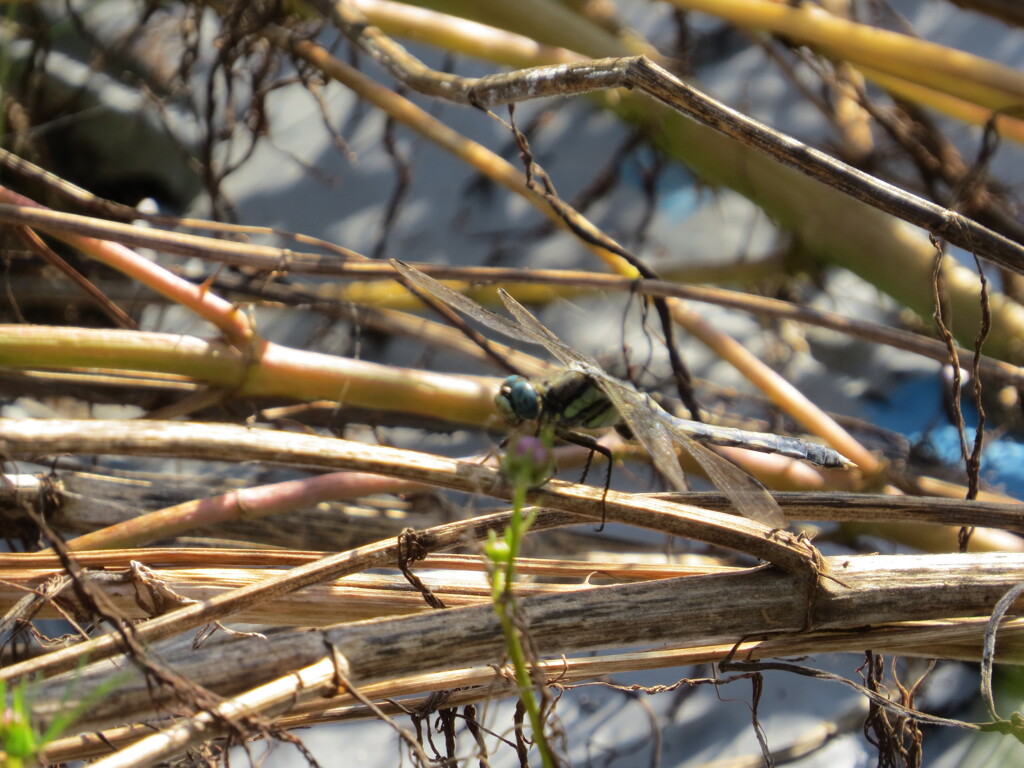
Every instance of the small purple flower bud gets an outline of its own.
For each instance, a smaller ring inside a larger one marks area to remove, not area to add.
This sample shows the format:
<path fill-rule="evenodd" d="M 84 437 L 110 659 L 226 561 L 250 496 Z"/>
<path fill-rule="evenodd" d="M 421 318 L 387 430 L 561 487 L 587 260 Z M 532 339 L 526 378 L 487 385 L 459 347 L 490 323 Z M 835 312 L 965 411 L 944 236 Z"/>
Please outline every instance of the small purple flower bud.
<path fill-rule="evenodd" d="M 554 469 L 554 458 L 551 445 L 539 437 L 525 435 L 514 439 L 502 459 L 502 472 L 509 481 L 533 487 L 543 484 L 550 476 Z"/>

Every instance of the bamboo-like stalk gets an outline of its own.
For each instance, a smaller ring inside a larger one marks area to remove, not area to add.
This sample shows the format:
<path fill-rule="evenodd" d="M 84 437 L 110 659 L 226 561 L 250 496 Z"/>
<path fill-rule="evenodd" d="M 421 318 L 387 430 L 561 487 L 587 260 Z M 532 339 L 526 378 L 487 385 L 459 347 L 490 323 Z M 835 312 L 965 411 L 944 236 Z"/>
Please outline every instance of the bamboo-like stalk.
<path fill-rule="evenodd" d="M 416 613 L 431 609 L 419 594 L 400 576 L 358 574 L 308 587 L 286 595 L 260 601 L 233 615 L 232 621 L 279 626 L 326 626 L 343 622 Z M 90 588 L 102 593 L 119 614 L 130 621 L 148 618 L 173 606 L 205 600 L 236 588 L 256 585 L 267 578 L 280 575 L 283 571 L 267 568 L 228 568 L 212 563 L 202 568 L 146 568 L 136 563 L 114 576 L 113 565 L 103 564 L 104 572 L 83 575 Z M 0 571 L 0 611 L 7 612 L 28 589 L 40 584 L 61 570 L 48 571 L 4 567 Z M 434 593 L 447 607 L 484 604 L 490 601 L 490 591 L 482 579 L 476 583 L 448 581 L 431 586 Z M 66 584 L 61 591 L 49 593 L 47 601 L 35 615 L 41 618 L 62 618 L 69 609 L 88 610 L 76 600 L 71 584 Z M 584 563 L 574 568 L 580 584 L 522 584 L 516 590 L 524 595 L 563 592 L 572 589 L 586 589 Z M 52 600 L 60 600 L 64 612 L 57 611 Z"/>
<path fill-rule="evenodd" d="M 416 0 L 415 5 L 427 7 L 449 15 L 472 19 L 487 25 L 510 31 L 541 43 L 558 46 L 590 56 L 595 49 L 607 51 L 604 55 L 645 55 L 653 52 L 650 44 L 636 37 L 621 37 L 610 32 L 562 3 L 551 3 L 546 0 L 500 0 L 484 3 L 468 0 Z"/>
<path fill-rule="evenodd" d="M 123 246 L 154 248 L 163 252 L 209 259 L 216 258 L 231 264 L 245 263 L 256 268 L 286 270 L 298 273 L 338 274 L 347 259 L 364 259 L 360 255 L 350 251 L 346 259 L 252 243 L 240 243 L 181 232 L 142 227 L 95 217 L 56 211 L 32 204 L 0 202 L 0 222 L 15 225 L 20 224 L 45 230 L 73 244 L 73 236 L 114 241 Z M 133 274 L 134 278 L 147 285 L 151 282 L 146 274 Z M 198 222 L 194 220 L 179 220 L 197 225 L 216 222 Z M 172 299 L 178 301 L 178 295 L 168 295 Z M 140 257 L 136 255 L 130 260 L 134 263 Z"/>
<path fill-rule="evenodd" d="M 339 689 L 338 678 L 346 664 L 344 659 L 336 655 L 289 674 L 282 679 L 271 681 L 255 688 L 243 695 L 219 703 L 209 711 L 201 711 L 161 732 L 149 735 L 112 756 L 95 762 L 97 768 L 139 768 L 150 765 L 213 737 L 224 729 L 224 722 L 241 723 L 257 714 L 271 715 L 276 711 L 286 709 L 300 696 L 319 695 Z"/>
<path fill-rule="evenodd" d="M 963 122 L 986 127 L 990 120 L 999 136 L 1024 145 L 1024 122 L 1015 117 L 992 111 L 966 100 L 930 89 L 878 70 L 866 63 L 859 63 L 856 69 L 890 93 L 908 101 L 934 109 Z"/>
<path fill-rule="evenodd" d="M 196 570 L 205 567 L 236 568 L 245 573 L 261 568 L 280 568 L 312 563 L 324 557 L 323 551 L 263 549 L 148 547 L 95 551 L 76 551 L 75 562 L 84 568 L 130 568 L 135 561 L 149 568 L 188 569 Z M 572 579 L 582 584 L 590 580 L 604 578 L 627 581 L 734 572 L 743 568 L 711 563 L 711 558 L 691 556 L 683 563 L 664 562 L 660 554 L 658 562 L 643 562 L 641 554 L 628 559 L 610 560 L 577 560 L 518 557 L 516 573 L 521 576 L 534 576 L 557 580 Z M 25 553 L 0 553 L 0 566 L 14 583 L 28 584 L 63 572 L 64 567 L 59 557 L 52 552 L 29 552 Z M 433 553 L 416 562 L 416 569 L 457 571 L 480 575 L 482 585 L 487 566 L 481 555 Z M 968 504 L 964 520 L 972 521 L 971 513 L 974 506 L 998 515 L 998 505 Z M 357 584 L 358 578 L 346 576 L 346 582 L 337 579 L 337 583 Z M 375 576 L 367 576 L 369 584 L 384 584 Z M 541 529 L 548 530 L 548 523 L 541 521 Z M 690 559 L 701 560 L 699 564 L 692 563 Z M 564 523 L 566 518 L 560 515 L 559 520 Z M 895 497 L 884 497 L 888 501 Z"/>
<path fill-rule="evenodd" d="M 61 531 L 87 532 L 70 543 L 76 551 L 129 546 L 234 522 L 246 524 L 258 541 L 271 546 L 300 538 L 291 528 L 314 525 L 319 533 L 311 539 L 324 550 L 345 548 L 356 536 L 365 541 L 390 533 L 397 535 L 402 528 L 421 521 L 416 517 L 355 518 L 328 512 L 309 519 L 309 506 L 327 501 L 384 493 L 397 493 L 423 487 L 420 483 L 358 472 L 341 472 L 261 486 L 235 489 L 216 495 L 192 499 L 206 489 L 182 489 L 188 500 L 139 515 L 139 510 L 153 505 L 142 486 L 134 494 L 121 482 L 81 477 L 66 473 L 58 480 L 29 475 L 6 475 L 3 479 L 0 508 L 8 507 L 13 522 L 25 508 L 48 514 L 52 526 Z M 807 492 L 778 492 L 773 495 L 790 520 L 839 522 L 849 534 L 865 533 L 882 536 L 926 551 L 941 552 L 956 548 L 956 527 L 978 527 L 971 541 L 971 551 L 1021 551 L 1024 544 L 1014 532 L 1020 532 L 1020 502 L 984 490 L 976 500 L 965 501 L 965 487 L 931 488 L 938 495 L 925 498 L 890 495 Z M 657 494 L 657 497 L 730 513 L 732 506 L 721 493 Z M 763 467 L 755 467 L 759 478 L 776 486 L 791 484 L 810 485 L 809 479 L 795 479 L 792 467 L 771 474 Z M 576 445 L 557 448 L 557 457 L 562 467 L 583 465 L 587 452 Z M 305 512 L 287 529 L 257 524 L 267 515 Z M 50 499 L 55 509 L 43 509 L 42 498 Z M 117 562 L 117 550 L 111 552 L 111 563 Z M 152 559 L 135 557 L 146 564 Z M 687 472 L 700 469 L 686 465 Z M 237 552 L 229 561 L 238 561 Z"/>
<path fill-rule="evenodd" d="M 438 374 L 422 370 L 401 368 L 280 346 L 268 341 L 258 341 L 249 356 L 224 343 L 184 335 L 78 328 L 14 325 L 0 327 L 0 365 L 20 368 L 89 369 L 154 372 L 189 377 L 223 391 L 224 396 L 278 396 L 301 399 L 331 399 L 359 407 L 393 409 L 430 416 L 440 415 L 458 422 L 481 425 L 495 418 L 492 381 L 478 377 Z"/>
<path fill-rule="evenodd" d="M 518 68 L 532 66 L 542 63 L 556 64 L 582 60 L 583 56 L 564 48 L 546 45 L 528 36 L 514 33 L 494 25 L 484 24 L 391 0 L 357 0 L 352 4 L 374 24 L 390 35 L 424 41 L 435 47 L 454 52 L 462 53 Z M 609 38 L 602 38 L 606 45 Z"/>
<path fill-rule="evenodd" d="M 767 30 L 826 51 L 829 56 L 857 64 L 862 62 L 890 74 L 995 110 L 1007 109 L 1024 104 L 1024 77 L 1016 70 L 968 53 L 895 32 L 873 27 L 836 16 L 814 5 L 793 6 L 773 0 L 667 0 L 683 10 L 699 10 L 747 27 Z"/>

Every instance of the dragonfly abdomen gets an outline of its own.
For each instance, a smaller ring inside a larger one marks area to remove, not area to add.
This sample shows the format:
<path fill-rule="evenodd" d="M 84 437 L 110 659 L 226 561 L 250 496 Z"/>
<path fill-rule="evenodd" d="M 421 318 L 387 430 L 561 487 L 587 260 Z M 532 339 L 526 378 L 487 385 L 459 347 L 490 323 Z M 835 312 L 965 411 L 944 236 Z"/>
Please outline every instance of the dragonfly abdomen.
<path fill-rule="evenodd" d="M 740 447 L 745 449 L 778 454 L 792 458 L 804 460 L 816 465 L 828 468 L 847 468 L 851 463 L 837 452 L 827 446 L 798 438 L 754 432 L 727 427 L 714 426 L 672 417 L 678 428 L 694 439 L 704 443 L 729 447 Z"/>

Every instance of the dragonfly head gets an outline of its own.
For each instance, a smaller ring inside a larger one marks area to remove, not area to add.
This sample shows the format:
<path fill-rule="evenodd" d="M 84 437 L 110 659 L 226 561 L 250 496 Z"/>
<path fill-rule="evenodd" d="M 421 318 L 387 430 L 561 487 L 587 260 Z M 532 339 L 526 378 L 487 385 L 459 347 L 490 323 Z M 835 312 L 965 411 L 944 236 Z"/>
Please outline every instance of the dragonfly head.
<path fill-rule="evenodd" d="M 541 410 L 541 398 L 534 385 L 526 377 L 515 375 L 508 377 L 503 381 L 495 398 L 496 406 L 508 423 L 514 426 L 522 422 L 539 418 Z"/>

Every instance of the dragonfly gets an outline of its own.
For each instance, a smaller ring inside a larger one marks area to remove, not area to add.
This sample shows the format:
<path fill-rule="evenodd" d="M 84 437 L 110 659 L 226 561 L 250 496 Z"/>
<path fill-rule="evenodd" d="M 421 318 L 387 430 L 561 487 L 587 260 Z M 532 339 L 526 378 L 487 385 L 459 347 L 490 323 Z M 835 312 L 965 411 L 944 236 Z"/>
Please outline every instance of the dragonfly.
<path fill-rule="evenodd" d="M 647 451 L 658 470 L 680 492 L 690 491 L 678 460 L 676 445 L 690 454 L 711 482 L 723 492 L 740 514 L 779 530 L 788 524 L 778 504 L 759 481 L 701 443 L 739 447 L 801 459 L 827 468 L 849 468 L 853 463 L 829 447 L 797 438 L 710 425 L 673 416 L 647 395 L 607 373 L 594 358 L 567 345 L 502 288 L 497 293 L 515 322 L 487 309 L 465 295 L 394 258 L 390 264 L 413 285 L 491 329 L 515 340 L 542 346 L 567 369 L 548 382 L 538 382 L 516 375 L 505 378 L 495 399 L 498 410 L 513 428 L 525 422 L 537 422 L 565 438 L 574 428 L 596 429 L 623 426 Z"/>

